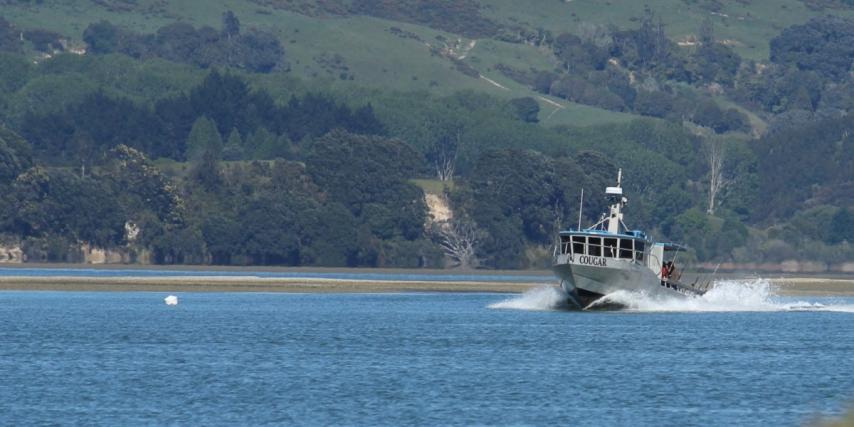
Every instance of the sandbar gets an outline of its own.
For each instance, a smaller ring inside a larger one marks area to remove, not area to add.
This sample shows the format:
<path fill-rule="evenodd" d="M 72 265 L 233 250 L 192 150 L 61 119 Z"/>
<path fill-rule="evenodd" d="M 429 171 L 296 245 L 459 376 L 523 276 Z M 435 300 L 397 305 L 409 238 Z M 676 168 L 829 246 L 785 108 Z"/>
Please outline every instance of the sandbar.
<path fill-rule="evenodd" d="M 0 290 L 65 291 L 142 291 L 165 292 L 281 292 L 304 293 L 366 293 L 389 292 L 480 292 L 519 293 L 548 283 L 468 281 L 367 280 L 332 279 L 318 278 L 271 278 L 252 276 L 213 276 L 115 277 L 91 277 L 63 276 L 41 277 L 7 276 L 0 278 Z"/>
<path fill-rule="evenodd" d="M 0 290 L 37 291 L 89 291 L 214 292 L 280 292 L 303 293 L 369 293 L 394 292 L 462 292 L 519 293 L 541 286 L 556 286 L 558 280 L 544 276 L 543 280 L 529 281 L 502 281 L 478 280 L 477 274 L 464 281 L 402 280 L 367 280 L 293 277 L 261 277 L 248 275 L 199 276 L 113 277 L 62 276 L 0 276 Z M 790 277 L 767 278 L 773 285 L 775 295 L 854 296 L 854 278 Z"/>

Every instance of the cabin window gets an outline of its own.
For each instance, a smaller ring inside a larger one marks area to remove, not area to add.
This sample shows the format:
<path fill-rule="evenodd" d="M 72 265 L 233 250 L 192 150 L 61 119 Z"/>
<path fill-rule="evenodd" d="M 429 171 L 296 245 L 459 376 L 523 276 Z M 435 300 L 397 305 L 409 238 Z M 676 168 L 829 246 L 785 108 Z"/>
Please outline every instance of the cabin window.
<path fill-rule="evenodd" d="M 573 244 L 572 245 L 573 253 L 577 255 L 585 255 L 585 236 L 572 236 L 572 240 Z"/>
<path fill-rule="evenodd" d="M 561 236 L 560 239 L 560 254 L 568 254 L 570 251 L 570 237 L 568 236 Z"/>
<path fill-rule="evenodd" d="M 588 237 L 588 255 L 595 256 L 602 256 L 602 250 L 601 246 L 602 238 L 598 237 L 594 237 L 590 236 L 592 237 Z"/>
<path fill-rule="evenodd" d="M 619 258 L 624 259 L 633 259 L 632 249 L 633 249 L 632 239 L 620 239 L 620 247 Z"/>
<path fill-rule="evenodd" d="M 604 238 L 604 256 L 609 257 L 616 258 L 617 252 L 617 240 L 619 239 L 613 238 Z"/>
<path fill-rule="evenodd" d="M 645 244 L 643 241 L 636 241 L 635 244 L 636 255 L 636 259 L 639 261 L 643 261 L 644 258 Z"/>

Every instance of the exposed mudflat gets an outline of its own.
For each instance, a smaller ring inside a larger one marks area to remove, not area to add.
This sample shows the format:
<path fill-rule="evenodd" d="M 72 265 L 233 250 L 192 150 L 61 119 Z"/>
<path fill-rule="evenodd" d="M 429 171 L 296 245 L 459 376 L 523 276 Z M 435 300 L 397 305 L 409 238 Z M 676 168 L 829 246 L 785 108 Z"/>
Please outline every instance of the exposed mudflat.
<path fill-rule="evenodd" d="M 252 275 L 247 271 L 247 275 L 200 276 L 108 277 L 66 276 L 23 276 L 9 275 L 0 277 L 0 290 L 110 291 L 162 291 L 205 292 L 280 292 L 313 293 L 434 292 L 496 292 L 517 293 L 550 283 L 547 277 L 542 281 L 492 281 L 487 277 L 479 281 L 476 274 L 472 274 L 471 279 L 462 281 L 424 280 L 384 280 L 380 279 L 360 280 L 304 277 L 260 277 Z M 854 295 L 854 278 L 832 278 L 788 277 L 784 278 L 768 278 L 778 295 Z"/>

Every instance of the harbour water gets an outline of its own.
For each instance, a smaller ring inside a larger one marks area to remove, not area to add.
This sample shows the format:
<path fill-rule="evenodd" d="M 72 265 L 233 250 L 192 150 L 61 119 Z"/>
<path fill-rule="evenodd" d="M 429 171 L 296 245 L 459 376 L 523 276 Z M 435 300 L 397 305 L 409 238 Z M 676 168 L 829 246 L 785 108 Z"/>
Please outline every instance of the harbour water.
<path fill-rule="evenodd" d="M 267 425 L 802 425 L 818 416 L 840 415 L 854 399 L 854 298 L 776 298 L 764 283 L 734 284 L 697 301 L 651 301 L 637 295 L 613 295 L 631 302 L 629 310 L 614 312 L 572 312 L 559 310 L 560 294 L 548 286 L 519 296 L 496 294 L 322 294 L 178 293 L 179 304 L 166 306 L 163 293 L 0 292 L 0 425 L 73 424 L 138 425 Z"/>

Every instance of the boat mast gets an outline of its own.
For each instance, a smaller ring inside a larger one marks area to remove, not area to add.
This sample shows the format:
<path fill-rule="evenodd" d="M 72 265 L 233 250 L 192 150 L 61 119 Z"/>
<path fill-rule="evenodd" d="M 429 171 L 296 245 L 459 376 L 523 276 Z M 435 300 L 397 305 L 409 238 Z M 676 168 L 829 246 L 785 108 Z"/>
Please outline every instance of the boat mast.
<path fill-rule="evenodd" d="M 619 169 L 618 172 L 617 185 L 614 187 L 606 187 L 606 195 L 609 199 L 610 205 L 607 229 L 609 233 L 619 233 L 623 217 L 622 208 L 627 204 L 627 198 L 622 196 L 621 179 L 623 170 Z"/>

